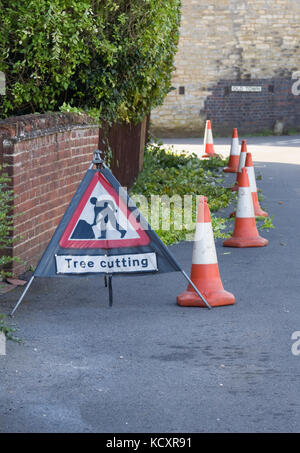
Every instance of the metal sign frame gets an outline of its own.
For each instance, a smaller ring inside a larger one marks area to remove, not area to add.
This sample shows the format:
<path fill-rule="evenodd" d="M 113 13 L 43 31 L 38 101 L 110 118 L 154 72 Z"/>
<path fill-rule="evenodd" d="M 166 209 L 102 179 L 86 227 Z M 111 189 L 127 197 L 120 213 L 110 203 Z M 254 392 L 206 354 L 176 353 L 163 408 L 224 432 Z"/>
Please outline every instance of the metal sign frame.
<path fill-rule="evenodd" d="M 70 274 L 57 274 L 54 263 L 55 253 L 60 250 L 59 243 L 60 239 L 77 207 L 91 179 L 92 175 L 89 171 L 96 165 L 96 171 L 101 172 L 108 182 L 116 190 L 122 187 L 101 158 L 100 151 L 96 150 L 94 153 L 94 159 L 67 209 L 63 218 L 57 228 L 33 274 L 16 304 L 10 314 L 11 318 L 20 305 L 33 282 L 36 277 L 66 277 Z M 207 308 L 211 309 L 211 307 L 198 289 L 191 280 L 165 245 L 153 230 L 149 224 L 146 232 L 150 239 L 150 245 L 142 247 L 144 253 L 154 251 L 158 254 L 158 268 L 156 272 L 161 268 L 161 272 L 165 272 L 176 271 L 182 272 L 182 274 L 196 292 Z M 104 282 L 109 291 L 109 306 L 112 306 L 113 301 L 112 280 L 112 272 L 104 271 L 96 274 L 104 274 Z M 131 202 L 132 209 L 137 209 L 128 196 L 127 192 L 123 190 L 123 196 L 127 203 Z M 98 249 L 90 249 L 89 253 L 96 255 Z M 147 223 L 140 212 L 138 211 L 143 224 Z M 66 249 L 71 253 L 77 254 L 79 249 L 74 249 L 74 252 L 70 249 Z M 86 275 L 95 275 L 92 271 L 91 274 L 83 274 Z M 134 249 L 134 247 L 124 250 Z M 109 254 L 109 248 L 106 253 Z"/>

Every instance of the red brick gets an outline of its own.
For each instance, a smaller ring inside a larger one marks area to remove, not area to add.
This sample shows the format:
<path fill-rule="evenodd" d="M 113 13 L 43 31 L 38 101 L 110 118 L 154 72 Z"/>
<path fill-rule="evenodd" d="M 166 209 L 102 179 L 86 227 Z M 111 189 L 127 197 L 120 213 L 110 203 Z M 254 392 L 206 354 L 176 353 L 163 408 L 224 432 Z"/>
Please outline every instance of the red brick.
<path fill-rule="evenodd" d="M 12 251 L 14 256 L 20 256 L 27 263 L 14 263 L 13 272 L 23 272 L 31 264 L 35 266 L 55 230 L 92 159 L 94 149 L 98 146 L 99 129 L 94 124 L 90 125 L 88 117 L 84 115 L 70 114 L 47 114 L 45 115 L 31 115 L 9 118 L 0 122 L 0 137 L 1 161 L 10 164 L 9 173 L 13 178 L 13 187 L 15 195 L 14 210 L 17 215 L 14 219 L 15 237 L 20 239 L 14 244 Z M 6 138 L 6 145 L 1 147 L 1 136 Z M 18 141 L 8 139 L 16 137 L 19 134 Z"/>

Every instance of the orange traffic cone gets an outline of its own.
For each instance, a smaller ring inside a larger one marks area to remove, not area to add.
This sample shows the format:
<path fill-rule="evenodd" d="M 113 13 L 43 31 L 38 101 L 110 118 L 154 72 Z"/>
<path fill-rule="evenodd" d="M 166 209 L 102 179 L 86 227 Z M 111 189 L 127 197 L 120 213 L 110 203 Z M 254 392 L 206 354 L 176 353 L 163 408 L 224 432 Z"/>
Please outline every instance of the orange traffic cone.
<path fill-rule="evenodd" d="M 217 155 L 214 150 L 213 137 L 212 132 L 211 121 L 207 119 L 206 124 L 204 138 L 204 144 L 205 154 L 201 157 L 206 158 L 212 157 Z"/>
<path fill-rule="evenodd" d="M 247 171 L 253 203 L 254 211 L 254 215 L 257 216 L 261 216 L 268 217 L 268 213 L 262 210 L 259 203 L 258 199 L 256 181 L 253 163 L 252 158 L 251 152 L 247 152 L 246 154 L 246 158 L 245 167 Z M 230 217 L 234 217 L 236 215 L 235 211 L 230 214 Z M 241 173 L 239 173 L 239 181 L 241 177 Z"/>
<path fill-rule="evenodd" d="M 198 208 L 198 212 L 192 262 L 191 275 L 191 279 L 194 284 L 205 297 L 210 306 L 220 306 L 231 305 L 235 303 L 235 299 L 234 295 L 224 290 L 220 276 L 212 227 L 211 223 L 210 212 L 206 197 L 201 197 Z M 189 283 L 186 291 L 177 296 L 177 303 L 181 306 L 206 306 Z"/>
<path fill-rule="evenodd" d="M 238 200 L 236 216 L 234 229 L 232 237 L 223 241 L 223 246 L 228 247 L 260 247 L 268 245 L 268 240 L 260 236 L 257 229 L 255 219 L 253 204 L 250 188 L 249 179 L 245 166 L 242 170 L 239 183 L 238 194 Z"/>
<path fill-rule="evenodd" d="M 238 132 L 237 128 L 234 128 L 233 130 L 231 147 L 229 160 L 228 165 L 227 167 L 223 169 L 224 172 L 231 173 L 236 173 L 238 170 L 240 155 Z"/>
<path fill-rule="evenodd" d="M 247 148 L 246 140 L 243 140 L 242 142 L 240 155 L 239 162 L 238 170 L 235 183 L 231 190 L 233 191 L 237 191 L 239 186 L 239 174 L 240 174 L 242 169 L 245 165 L 246 158 Z"/>
<path fill-rule="evenodd" d="M 252 154 L 249 152 L 247 152 L 245 166 L 248 174 L 250 186 L 254 209 L 255 216 L 261 216 L 268 217 L 268 213 L 262 210 L 260 206 L 258 198 L 256 180 L 255 176 L 255 172 L 252 159 Z"/>

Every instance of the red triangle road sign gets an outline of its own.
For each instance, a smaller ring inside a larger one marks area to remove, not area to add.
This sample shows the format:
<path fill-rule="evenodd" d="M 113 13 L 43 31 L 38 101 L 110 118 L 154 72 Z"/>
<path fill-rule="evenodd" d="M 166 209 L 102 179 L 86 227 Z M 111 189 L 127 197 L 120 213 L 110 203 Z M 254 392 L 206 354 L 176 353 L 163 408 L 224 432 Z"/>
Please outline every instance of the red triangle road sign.
<path fill-rule="evenodd" d="M 137 221 L 135 217 L 116 191 L 103 175 L 101 172 L 96 172 L 80 200 L 78 205 L 65 230 L 60 239 L 59 244 L 62 248 L 70 248 L 81 249 L 98 248 L 109 249 L 127 247 L 144 246 L 149 244 L 150 239 L 146 232 Z"/>
<path fill-rule="evenodd" d="M 95 170 L 89 169 L 84 177 L 33 274 L 12 312 L 11 317 L 22 301 L 35 277 L 47 277 L 91 274 L 92 275 L 105 274 L 109 290 L 110 306 L 112 302 L 112 274 L 128 273 L 161 272 L 180 271 L 209 309 L 210 307 L 197 288 L 181 268 L 170 252 L 149 225 L 127 195 L 105 164 L 103 168 Z M 96 154 L 95 150 L 93 163 L 97 164 Z M 87 262 L 88 272 L 82 271 L 86 266 Z M 119 251 L 123 247 L 127 249 Z"/>

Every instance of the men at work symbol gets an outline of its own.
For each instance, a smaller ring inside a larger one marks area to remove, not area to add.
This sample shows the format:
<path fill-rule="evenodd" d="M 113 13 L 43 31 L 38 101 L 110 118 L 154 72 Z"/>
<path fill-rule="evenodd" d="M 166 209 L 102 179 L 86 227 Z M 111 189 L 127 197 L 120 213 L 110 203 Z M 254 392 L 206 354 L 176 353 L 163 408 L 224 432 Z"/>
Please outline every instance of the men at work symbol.
<path fill-rule="evenodd" d="M 83 239 L 81 240 L 90 239 L 106 239 L 107 237 L 108 225 L 110 225 L 112 229 L 117 230 L 120 234 L 120 238 L 124 237 L 127 231 L 121 227 L 117 221 L 116 216 L 117 211 L 115 208 L 114 203 L 110 200 L 102 200 L 98 201 L 96 197 L 91 197 L 89 201 L 94 207 L 94 219 L 92 224 L 88 223 L 86 220 L 80 219 L 77 224 L 70 239 Z"/>

